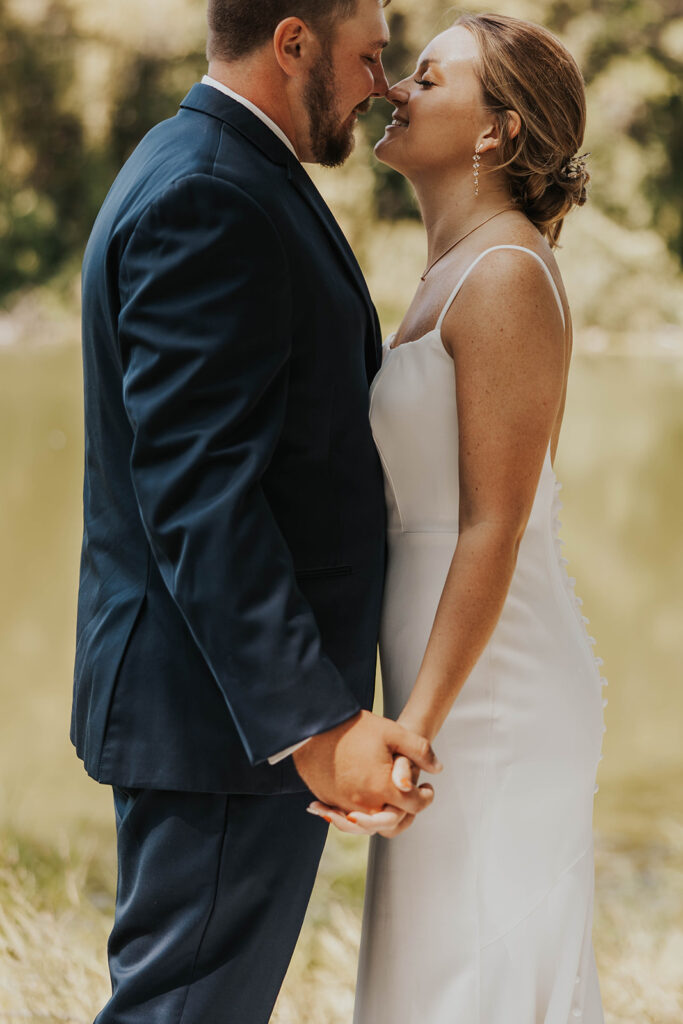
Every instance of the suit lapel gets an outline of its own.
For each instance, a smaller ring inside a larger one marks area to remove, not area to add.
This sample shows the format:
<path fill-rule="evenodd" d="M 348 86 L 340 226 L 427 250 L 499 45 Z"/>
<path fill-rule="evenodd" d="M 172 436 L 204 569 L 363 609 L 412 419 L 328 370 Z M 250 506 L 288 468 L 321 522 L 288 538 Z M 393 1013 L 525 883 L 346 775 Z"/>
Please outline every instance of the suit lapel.
<path fill-rule="evenodd" d="M 329 208 L 306 171 L 298 161 L 291 159 L 289 166 L 289 176 L 292 183 L 318 215 L 328 233 L 330 240 L 340 256 L 351 277 L 368 305 L 372 306 L 371 299 L 362 273 L 349 244 Z"/>
<path fill-rule="evenodd" d="M 270 161 L 281 166 L 289 166 L 289 160 L 294 159 L 290 150 L 275 134 L 272 130 L 251 111 L 231 97 L 208 85 L 200 83 L 194 85 L 180 105 L 181 109 L 193 110 L 210 116 L 227 124 L 260 150 Z"/>
<path fill-rule="evenodd" d="M 365 344 L 365 358 L 368 381 L 372 380 L 381 362 L 381 344 L 376 313 L 365 280 L 355 257 L 344 235 L 327 205 L 302 165 L 272 130 L 244 106 L 228 96 L 206 84 L 195 84 L 181 104 L 181 108 L 194 110 L 224 121 L 259 149 L 272 162 L 287 167 L 288 177 L 293 186 L 317 214 L 325 229 L 332 245 L 364 301 L 368 314 L 369 326 Z"/>

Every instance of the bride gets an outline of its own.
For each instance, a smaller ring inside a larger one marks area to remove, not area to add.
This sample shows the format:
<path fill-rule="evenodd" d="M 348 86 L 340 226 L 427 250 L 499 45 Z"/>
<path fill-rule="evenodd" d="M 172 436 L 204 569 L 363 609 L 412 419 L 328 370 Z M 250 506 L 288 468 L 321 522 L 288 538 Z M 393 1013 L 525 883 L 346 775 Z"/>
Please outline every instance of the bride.
<path fill-rule="evenodd" d="M 411 828 L 395 809 L 348 816 L 316 803 L 341 830 L 375 833 L 371 841 L 354 1024 L 602 1024 L 603 1015 L 591 939 L 593 888 L 592 803 L 604 725 L 602 679 L 558 539 L 559 487 L 553 469 L 564 409 L 573 333 L 566 296 L 553 254 L 566 213 L 585 202 L 588 175 L 579 152 L 585 128 L 583 79 L 573 59 L 556 38 L 539 26 L 499 15 L 465 16 L 426 46 L 414 74 L 388 91 L 396 112 L 376 150 L 379 159 L 404 174 L 415 188 L 427 232 L 428 259 L 412 303 L 397 333 L 389 338 L 371 396 L 371 425 L 384 468 L 389 530 L 389 558 L 380 647 L 386 714 L 435 742 L 445 770 L 435 783 L 436 806 Z M 399 757 L 393 771 L 405 789 L 418 779 L 410 763 Z"/>

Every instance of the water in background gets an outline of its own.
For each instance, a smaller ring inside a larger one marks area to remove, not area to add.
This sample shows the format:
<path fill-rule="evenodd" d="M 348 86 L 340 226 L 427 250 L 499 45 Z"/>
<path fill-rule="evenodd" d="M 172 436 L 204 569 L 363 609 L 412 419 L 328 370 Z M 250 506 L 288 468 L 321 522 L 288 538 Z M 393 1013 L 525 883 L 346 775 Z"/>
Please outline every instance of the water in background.
<path fill-rule="evenodd" d="M 570 565 L 610 681 L 601 787 L 612 801 L 627 806 L 630 787 L 674 786 L 683 768 L 683 688 L 681 684 L 683 657 L 683 363 L 672 361 L 579 355 L 574 360 L 568 405 L 557 460 L 557 474 L 564 484 L 564 533 Z M 100 812 L 99 789 L 85 782 L 67 741 L 81 521 L 82 444 L 80 352 L 74 345 L 0 353 L 0 703 L 4 725 L 0 757 L 3 806 L 0 813 L 25 828 L 43 828 L 56 819 Z"/>

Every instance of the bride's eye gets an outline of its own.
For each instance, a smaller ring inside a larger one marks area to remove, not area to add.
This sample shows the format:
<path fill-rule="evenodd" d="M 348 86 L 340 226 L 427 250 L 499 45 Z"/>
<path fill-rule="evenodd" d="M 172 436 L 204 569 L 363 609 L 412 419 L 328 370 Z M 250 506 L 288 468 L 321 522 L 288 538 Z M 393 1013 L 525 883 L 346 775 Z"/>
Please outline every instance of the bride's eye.
<path fill-rule="evenodd" d="M 415 82 L 424 89 L 428 89 L 432 87 L 434 83 L 428 80 L 422 79 L 416 79 Z"/>

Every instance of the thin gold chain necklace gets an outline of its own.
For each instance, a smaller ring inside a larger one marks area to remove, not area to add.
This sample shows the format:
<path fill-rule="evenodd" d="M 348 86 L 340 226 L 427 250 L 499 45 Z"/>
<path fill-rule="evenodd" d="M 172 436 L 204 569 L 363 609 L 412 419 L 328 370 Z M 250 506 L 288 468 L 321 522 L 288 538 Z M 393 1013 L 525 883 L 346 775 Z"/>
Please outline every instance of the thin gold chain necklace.
<path fill-rule="evenodd" d="M 433 267 L 459 244 L 477 230 L 486 224 L 491 220 L 503 213 L 513 209 L 509 206 L 502 209 L 493 214 L 475 226 L 449 246 L 446 250 L 429 265 L 421 276 L 421 280 L 424 281 L 426 277 Z"/>

